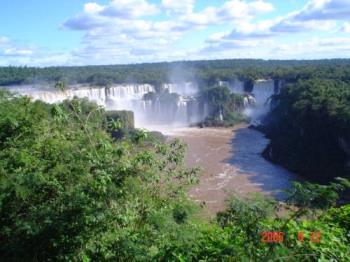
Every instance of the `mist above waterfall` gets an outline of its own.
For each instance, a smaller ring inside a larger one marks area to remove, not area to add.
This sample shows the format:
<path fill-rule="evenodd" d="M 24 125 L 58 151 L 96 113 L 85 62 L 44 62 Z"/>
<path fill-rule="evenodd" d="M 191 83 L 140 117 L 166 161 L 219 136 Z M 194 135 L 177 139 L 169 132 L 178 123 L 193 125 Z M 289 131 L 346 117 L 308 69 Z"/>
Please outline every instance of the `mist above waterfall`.
<path fill-rule="evenodd" d="M 49 103 L 56 103 L 76 97 L 81 98 L 86 98 L 109 110 L 129 110 L 134 112 L 135 120 L 135 126 L 146 128 L 150 126 L 164 125 L 171 126 L 187 126 L 202 120 L 196 96 L 198 92 L 198 85 L 188 82 L 178 82 L 176 83 L 167 83 L 162 85 L 160 90 L 156 90 L 155 86 L 148 84 L 132 84 L 112 85 L 109 87 L 93 87 L 86 85 L 73 85 L 63 91 L 48 86 L 30 85 L 14 86 L 6 87 L 6 89 L 19 94 L 28 96 L 35 100 L 40 100 Z M 146 94 L 154 94 L 154 99 L 145 99 Z"/>
<path fill-rule="evenodd" d="M 149 124 L 154 125 L 183 126 L 188 126 L 203 120 L 204 116 L 199 109 L 199 103 L 197 99 L 198 92 L 198 86 L 191 82 L 177 82 L 175 83 L 169 83 L 163 84 L 157 93 L 146 94 L 144 97 L 146 107 L 143 110 L 146 120 L 143 124 L 144 126 Z"/>
<path fill-rule="evenodd" d="M 176 93 L 182 96 L 190 97 L 192 96 L 193 97 L 197 95 L 199 91 L 198 85 L 196 83 L 190 82 L 173 82 L 175 83 L 167 84 L 163 84 L 163 88 L 168 90 L 170 94 L 171 93 Z"/>
<path fill-rule="evenodd" d="M 91 86 L 82 84 L 78 85 L 73 85 L 62 91 L 47 85 L 31 85 L 11 86 L 6 88 L 15 93 L 28 96 L 35 100 L 41 100 L 48 103 L 56 103 L 76 97 L 81 98 L 86 98 L 109 110 L 128 110 L 134 112 L 135 120 L 135 126 L 145 128 L 157 126 L 180 126 L 184 127 L 201 122 L 205 119 L 208 114 L 208 105 L 201 105 L 198 100 L 199 88 L 196 82 L 185 82 L 180 77 L 181 69 L 176 69 L 175 73 L 168 77 L 175 82 L 164 83 L 159 87 L 148 84 L 115 84 L 108 87 L 103 87 Z M 244 104 L 245 108 L 243 113 L 251 119 L 251 123 L 255 124 L 260 122 L 261 117 L 267 113 L 269 109 L 269 100 L 276 90 L 273 80 L 256 80 L 251 92 L 246 92 L 243 82 L 236 79 L 229 82 L 220 81 L 218 85 L 224 85 L 228 86 L 231 92 L 237 94 L 244 95 Z"/>

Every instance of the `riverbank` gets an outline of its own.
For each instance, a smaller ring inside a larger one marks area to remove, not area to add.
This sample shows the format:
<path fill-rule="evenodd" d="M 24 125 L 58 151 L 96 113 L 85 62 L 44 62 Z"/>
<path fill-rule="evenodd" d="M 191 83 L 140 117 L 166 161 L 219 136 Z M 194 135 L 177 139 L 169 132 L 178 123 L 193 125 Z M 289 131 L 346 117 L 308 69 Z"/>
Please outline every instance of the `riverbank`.
<path fill-rule="evenodd" d="M 186 160 L 188 166 L 200 166 L 203 171 L 200 178 L 200 182 L 189 191 L 190 197 L 207 209 L 210 214 L 214 214 L 219 211 L 225 209 L 225 200 L 233 193 L 244 196 L 256 192 L 274 196 L 279 199 L 284 197 L 279 190 L 289 187 L 292 180 L 297 179 L 296 175 L 288 171 L 283 168 L 268 161 L 261 156 L 261 153 L 267 145 L 269 140 L 265 138 L 263 134 L 244 125 L 239 125 L 232 128 L 178 128 L 162 131 L 169 139 L 178 138 L 188 145 Z"/>

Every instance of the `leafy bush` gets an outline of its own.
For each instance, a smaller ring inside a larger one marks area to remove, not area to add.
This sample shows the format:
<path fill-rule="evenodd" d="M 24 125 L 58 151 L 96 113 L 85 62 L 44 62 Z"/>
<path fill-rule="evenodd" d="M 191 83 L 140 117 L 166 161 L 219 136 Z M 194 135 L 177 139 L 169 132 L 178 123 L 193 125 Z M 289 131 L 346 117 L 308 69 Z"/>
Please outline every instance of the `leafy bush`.
<path fill-rule="evenodd" d="M 329 209 L 324 218 L 326 222 L 331 223 L 336 223 L 341 227 L 345 229 L 348 233 L 346 234 L 350 241 L 350 206 L 349 204 L 338 208 L 333 208 Z"/>
<path fill-rule="evenodd" d="M 121 110 L 123 111 L 108 111 L 105 113 L 107 121 L 120 121 L 123 128 L 132 129 L 134 128 L 134 113 L 131 111 Z"/>
<path fill-rule="evenodd" d="M 104 128 L 103 113 L 99 108 L 85 115 L 81 100 L 73 100 L 67 109 L 68 101 L 64 104 L 51 106 L 38 102 L 32 103 L 28 98 L 15 98 L 2 95 L 0 101 L 0 150 L 0 215 L 0 255 L 3 260 L 70 260 L 141 259 L 153 256 L 151 250 L 156 243 L 161 242 L 164 228 L 157 227 L 157 221 L 150 221 L 151 217 L 160 217 L 168 212 L 175 203 L 187 201 L 181 189 L 193 180 L 195 173 L 181 167 L 184 146 L 174 141 L 169 147 L 165 145 L 155 145 L 145 148 L 141 145 L 135 146 L 129 141 L 115 143 Z M 167 215 L 167 223 L 177 224 L 172 215 Z M 171 183 L 174 179 L 178 180 L 176 184 Z M 182 227 L 178 226 L 179 235 Z M 186 231 L 188 226 L 184 225 Z"/>

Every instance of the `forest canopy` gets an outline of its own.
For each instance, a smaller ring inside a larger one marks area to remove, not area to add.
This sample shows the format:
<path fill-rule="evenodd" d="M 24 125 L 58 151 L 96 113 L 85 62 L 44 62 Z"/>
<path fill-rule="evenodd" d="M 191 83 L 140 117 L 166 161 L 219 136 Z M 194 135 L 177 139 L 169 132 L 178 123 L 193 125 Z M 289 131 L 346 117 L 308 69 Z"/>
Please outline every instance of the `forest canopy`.
<path fill-rule="evenodd" d="M 283 79 L 290 81 L 294 81 L 301 78 L 305 79 L 311 76 L 345 80 L 349 82 L 350 76 L 350 59 L 312 60 L 265 60 L 243 59 L 232 59 L 230 60 L 181 61 L 179 62 L 120 65 L 57 67 L 38 68 L 30 67 L 0 67 L 0 85 L 12 85 L 42 83 L 55 83 L 61 81 L 67 84 L 86 83 L 105 86 L 114 83 L 148 83 L 157 86 L 164 82 L 191 81 L 196 81 L 201 85 L 209 86 L 215 84 L 219 80 L 230 80 L 236 78 L 243 80 L 264 78 Z"/>
<path fill-rule="evenodd" d="M 281 91 L 281 93 L 273 97 L 273 104 L 272 109 L 266 119 L 266 125 L 265 130 L 272 141 L 269 146 L 265 151 L 265 155 L 269 158 L 309 178 L 324 182 L 338 176 L 350 176 L 350 153 L 349 149 L 350 141 L 350 83 L 339 80 L 315 78 L 311 78 L 306 80 L 300 80 L 295 83 L 287 84 Z"/>

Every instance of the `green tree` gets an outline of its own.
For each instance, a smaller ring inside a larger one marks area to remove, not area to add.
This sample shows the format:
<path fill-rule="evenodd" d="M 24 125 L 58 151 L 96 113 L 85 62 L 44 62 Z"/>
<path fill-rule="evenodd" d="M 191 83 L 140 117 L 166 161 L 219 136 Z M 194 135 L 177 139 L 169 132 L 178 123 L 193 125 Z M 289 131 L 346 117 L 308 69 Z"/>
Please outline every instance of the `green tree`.
<path fill-rule="evenodd" d="M 67 88 L 66 84 L 62 81 L 58 81 L 57 83 L 56 81 L 55 88 L 60 90 L 61 91 L 65 91 Z"/>

